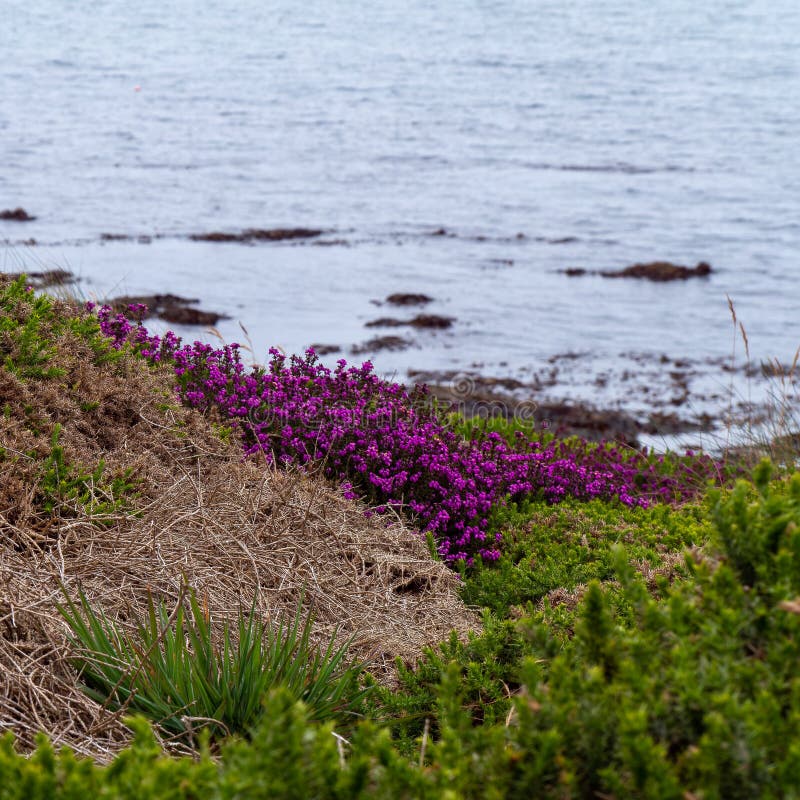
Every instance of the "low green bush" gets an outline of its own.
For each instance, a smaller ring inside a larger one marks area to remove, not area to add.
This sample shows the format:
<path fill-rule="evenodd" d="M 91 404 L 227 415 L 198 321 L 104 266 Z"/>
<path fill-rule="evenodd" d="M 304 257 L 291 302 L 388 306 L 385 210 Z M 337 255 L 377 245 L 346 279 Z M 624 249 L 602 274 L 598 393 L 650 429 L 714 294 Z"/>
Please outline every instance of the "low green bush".
<path fill-rule="evenodd" d="M 108 767 L 99 766 L 89 759 L 78 759 L 68 747 L 56 752 L 45 736 L 40 734 L 37 750 L 28 758 L 15 752 L 13 736 L 9 733 L 0 738 L 0 800 L 85 800 L 90 797 L 119 800 L 209 800 L 218 783 L 218 767 L 205 752 L 198 759 L 168 757 L 163 751 L 146 721 L 140 717 L 127 720 L 134 733 L 132 744 L 118 755 Z"/>
<path fill-rule="evenodd" d="M 555 506 L 534 499 L 493 509 L 492 527 L 503 534 L 502 556 L 493 564 L 480 564 L 463 574 L 464 582 L 462 596 L 468 604 L 490 609 L 501 617 L 508 617 L 517 609 L 532 610 L 550 591 L 559 590 L 568 593 L 592 580 L 609 581 L 615 578 L 613 548 L 617 544 L 624 545 L 629 558 L 653 573 L 670 572 L 676 561 L 675 555 L 688 547 L 705 544 L 712 532 L 707 504 L 695 504 L 676 509 L 661 505 L 644 508 L 630 508 L 617 504 L 613 505 L 597 500 L 588 503 L 569 500 Z"/>
<path fill-rule="evenodd" d="M 627 601 L 636 613 L 632 629 L 617 625 L 600 585 L 592 583 L 582 605 L 574 641 L 545 666 L 528 661 L 521 676 L 528 690 L 516 706 L 519 715 L 517 744 L 530 756 L 550 750 L 553 756 L 534 769 L 525 758 L 527 780 L 554 787 L 569 787 L 568 796 L 684 797 L 686 791 L 702 797 L 797 797 L 800 777 L 800 602 L 800 475 L 770 485 L 768 467 L 763 465 L 755 475 L 755 486 L 741 481 L 730 495 L 715 494 L 713 516 L 718 548 L 686 561 L 692 579 L 662 587 L 663 599 L 654 598 L 629 563 L 624 549 L 616 549 L 616 568 Z"/>
<path fill-rule="evenodd" d="M 448 641 L 436 647 L 425 648 L 422 658 L 413 666 L 398 663 L 398 686 L 392 690 L 377 687 L 372 699 L 371 716 L 379 720 L 391 732 L 396 745 L 401 752 L 411 756 L 418 748 L 419 738 L 426 728 L 433 737 L 439 734 L 438 706 L 442 677 L 449 668 L 457 677 L 462 708 L 472 725 L 490 726 L 505 721 L 510 711 L 513 696 L 520 688 L 520 668 L 525 649 L 525 642 L 514 620 L 503 620 L 488 612 L 483 617 L 483 631 L 481 635 L 472 634 L 464 642 L 454 632 Z"/>
<path fill-rule="evenodd" d="M 740 481 L 732 492 L 712 492 L 706 510 L 680 512 L 673 522 L 693 520 L 711 538 L 706 547 L 686 553 L 683 580 L 658 575 L 648 581 L 632 563 L 630 543 L 609 545 L 607 554 L 615 588 L 591 579 L 572 618 L 569 637 L 554 629 L 548 609 L 528 615 L 518 625 L 524 642 L 515 641 L 514 652 L 522 657 L 516 665 L 513 656 L 499 669 L 503 648 L 496 627 L 487 626 L 479 669 L 470 669 L 468 652 L 479 640 L 442 650 L 453 662 L 446 667 L 430 653 L 416 669 L 405 674 L 396 709 L 411 708 L 416 716 L 428 715 L 444 741 L 450 723 L 442 717 L 443 704 L 453 703 L 452 690 L 431 680 L 434 666 L 442 668 L 458 688 L 458 712 L 473 748 L 465 757 L 475 772 L 491 776 L 490 785 L 509 797 L 718 797 L 723 798 L 800 797 L 800 521 L 800 475 L 772 481 L 769 465 L 761 465 L 752 482 Z M 514 674 L 517 681 L 510 714 L 503 723 L 497 698 L 491 698 L 500 679 Z M 483 724 L 473 705 L 480 698 L 493 717 Z M 494 763 L 478 767 L 482 753 L 491 752 Z M 410 740 L 398 734 L 398 745 L 407 752 Z M 457 796 L 481 796 L 464 787 Z M 499 750 L 491 745 L 499 735 L 504 743 Z"/>
<path fill-rule="evenodd" d="M 80 341 L 90 347 L 93 362 L 98 365 L 116 362 L 124 358 L 124 353 L 114 348 L 100 332 L 99 322 L 93 314 L 76 310 L 68 313 L 57 311 L 55 301 L 46 295 L 38 295 L 27 286 L 23 276 L 13 281 L 0 284 L 0 366 L 24 380 L 48 380 L 63 377 L 65 369 L 54 364 L 62 339 Z"/>
<path fill-rule="evenodd" d="M 117 512 L 130 509 L 130 501 L 135 495 L 136 485 L 132 467 L 115 476 L 105 476 L 105 462 L 101 459 L 91 473 L 66 462 L 63 448 L 60 443 L 61 424 L 55 423 L 51 439 L 50 454 L 43 459 L 37 486 L 37 505 L 50 514 L 57 508 L 62 516 L 69 516 L 67 508 L 72 507 L 72 515 L 81 515 L 101 524 Z"/>

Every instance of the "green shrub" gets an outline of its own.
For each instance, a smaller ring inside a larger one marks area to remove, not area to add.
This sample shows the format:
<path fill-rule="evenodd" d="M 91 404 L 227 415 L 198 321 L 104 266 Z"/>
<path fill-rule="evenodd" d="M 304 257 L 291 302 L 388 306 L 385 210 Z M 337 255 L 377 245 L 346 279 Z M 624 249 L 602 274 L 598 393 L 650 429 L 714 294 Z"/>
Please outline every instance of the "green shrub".
<path fill-rule="evenodd" d="M 45 512 L 50 513 L 57 509 L 64 516 L 67 506 L 72 506 L 74 515 L 80 514 L 102 523 L 104 518 L 129 507 L 129 501 L 135 492 L 136 485 L 133 477 L 133 468 L 125 470 L 118 476 L 107 478 L 104 474 L 106 465 L 102 459 L 90 473 L 66 462 L 63 449 L 60 443 L 61 424 L 55 423 L 51 439 L 50 455 L 43 459 L 37 488 L 39 505 Z"/>
<path fill-rule="evenodd" d="M 705 544 L 711 533 L 709 513 L 704 505 L 692 505 L 677 509 L 662 505 L 645 509 L 611 505 L 598 500 L 587 503 L 569 500 L 555 506 L 534 500 L 493 509 L 492 528 L 503 533 L 504 539 L 501 558 L 493 564 L 480 565 L 464 573 L 462 596 L 468 604 L 486 607 L 506 618 L 517 608 L 532 610 L 548 593 L 559 589 L 570 592 L 592 580 L 609 581 L 615 578 L 613 546 L 623 544 L 630 559 L 657 572 L 663 567 L 666 558 L 682 551 L 688 546 Z"/>
<path fill-rule="evenodd" d="M 769 485 L 769 468 L 761 467 L 754 486 L 741 481 L 731 494 L 715 494 L 713 516 L 721 551 L 686 559 L 691 580 L 661 586 L 662 599 L 653 598 L 621 547 L 615 551 L 616 569 L 626 601 L 635 613 L 633 627 L 619 625 L 599 584 L 592 583 L 581 607 L 573 641 L 544 666 L 529 659 L 521 673 L 526 693 L 516 704 L 515 746 L 520 748 L 521 782 L 537 782 L 553 796 L 559 796 L 557 787 L 569 787 L 568 796 L 684 797 L 687 791 L 701 797 L 796 797 L 800 779 L 800 602 L 800 474 L 787 482 Z"/>
<path fill-rule="evenodd" d="M 32 292 L 26 290 L 24 276 L 4 287 L 0 287 L 0 355 L 4 367 L 22 378 L 54 378 L 63 374 L 63 370 L 48 365 L 55 351 L 49 328 L 52 322 L 52 302 L 45 296 L 38 297 Z"/>
<path fill-rule="evenodd" d="M 109 767 L 102 767 L 87 759 L 78 759 L 68 747 L 56 753 L 44 734 L 40 735 L 36 751 L 28 758 L 15 753 L 12 734 L 7 734 L 0 739 L 0 800 L 85 800 L 89 798 L 113 798 L 117 800 L 208 800 L 218 783 L 218 768 L 205 752 L 198 759 L 166 757 L 148 725 L 141 717 L 126 720 L 135 733 L 132 744 L 118 755 Z"/>
<path fill-rule="evenodd" d="M 436 647 L 425 648 L 422 658 L 412 667 L 398 662 L 398 687 L 392 691 L 378 687 L 374 693 L 371 714 L 382 722 L 391 731 L 399 750 L 410 755 L 418 747 L 418 740 L 427 726 L 432 737 L 439 734 L 439 699 L 442 676 L 450 670 L 457 676 L 463 710 L 472 725 L 489 726 L 504 722 L 510 710 L 512 696 L 519 688 L 520 663 L 524 652 L 524 642 L 515 621 L 499 619 L 487 612 L 483 620 L 483 633 L 479 635 L 470 634 L 465 643 L 454 632 L 449 640 Z"/>
<path fill-rule="evenodd" d="M 529 615 L 519 624 L 524 640 L 513 637 L 507 660 L 494 658 L 505 650 L 497 622 L 487 624 L 487 633 L 463 645 L 453 641 L 401 675 L 402 687 L 393 705 L 401 723 L 392 727 L 399 748 L 411 757 L 421 738 L 420 718 L 427 715 L 439 741 L 430 766 L 451 771 L 451 787 L 466 779 L 449 760 L 456 745 L 443 746 L 454 729 L 459 729 L 461 760 L 484 782 L 482 790 L 510 797 L 800 797 L 800 580 L 800 476 L 770 483 L 770 470 L 764 465 L 754 476 L 755 484 L 741 481 L 732 492 L 712 493 L 706 512 L 684 511 L 665 523 L 676 536 L 681 522 L 693 521 L 687 528 L 713 534 L 707 547 L 685 556 L 685 578 L 676 582 L 663 575 L 648 582 L 631 563 L 631 542 L 605 545 L 605 558 L 615 579 L 614 590 L 591 579 L 572 619 L 569 637 L 554 629 L 549 608 Z M 512 701 L 504 703 L 491 692 L 511 675 Z M 640 524 L 641 541 L 657 543 L 656 527 Z M 461 785 L 456 796 L 472 796 L 473 786 Z M 514 708 L 504 721 L 500 710 Z"/>
<path fill-rule="evenodd" d="M 84 343 L 90 347 L 93 362 L 98 365 L 116 362 L 124 358 L 125 352 L 114 348 L 108 338 L 102 335 L 96 315 L 75 310 L 68 314 L 58 310 L 52 298 L 28 290 L 25 275 L 13 281 L 0 285 L 0 366 L 22 379 L 47 380 L 62 377 L 65 373 L 63 368 L 52 365 L 60 346 L 70 339 Z"/>

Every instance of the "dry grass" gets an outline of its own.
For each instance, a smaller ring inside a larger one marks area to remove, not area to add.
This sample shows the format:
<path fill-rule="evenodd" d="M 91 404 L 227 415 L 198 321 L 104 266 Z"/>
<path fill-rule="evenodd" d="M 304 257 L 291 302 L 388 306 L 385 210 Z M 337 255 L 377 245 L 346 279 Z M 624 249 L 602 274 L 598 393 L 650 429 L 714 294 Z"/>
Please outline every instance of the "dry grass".
<path fill-rule="evenodd" d="M 776 357 L 758 364 L 753 364 L 747 328 L 738 317 L 733 300 L 728 296 L 728 305 L 733 327 L 733 340 L 731 358 L 731 384 L 729 390 L 729 407 L 726 417 L 726 436 L 720 450 L 732 458 L 740 460 L 744 468 L 751 469 L 763 458 L 767 457 L 779 466 L 795 470 L 800 464 L 800 370 L 800 347 L 796 350 L 790 363 L 785 363 Z M 748 379 L 745 398 L 735 388 L 733 378 L 736 368 L 736 352 L 738 339 L 742 342 L 745 360 L 744 373 Z M 751 380 L 755 375 L 766 381 L 763 395 L 757 404 L 753 402 Z M 745 411 L 744 417 L 733 413 L 734 399 Z"/>
<path fill-rule="evenodd" d="M 94 607 L 123 622 L 145 610 L 148 592 L 174 605 L 184 582 L 195 588 L 215 619 L 231 617 L 254 602 L 265 617 L 292 616 L 301 593 L 316 615 L 316 635 L 323 641 L 338 626 L 342 637 L 355 636 L 351 654 L 368 662 L 370 670 L 384 683 L 394 682 L 394 660 L 414 661 L 424 646 L 445 639 L 452 628 L 462 633 L 481 625 L 458 597 L 458 577 L 432 558 L 422 538 L 396 520 L 364 517 L 363 509 L 318 478 L 297 472 L 277 471 L 254 461 L 243 462 L 236 446 L 223 442 L 204 418 L 169 402 L 169 377 L 128 357 L 113 365 L 95 366 L 89 348 L 67 335 L 58 344 L 55 361 L 66 373 L 56 380 L 22 381 L 0 366 L 0 407 L 12 411 L 0 416 L 0 445 L 7 450 L 0 466 L 0 730 L 13 729 L 22 748 L 30 748 L 36 731 L 45 730 L 55 741 L 105 762 L 129 739 L 120 718 L 82 695 L 69 660 L 65 625 L 55 610 L 62 583 L 74 594 L 80 584 Z M 67 462 L 92 468 L 103 457 L 108 477 L 133 467 L 138 493 L 133 510 L 94 518 L 73 500 L 47 514 L 41 509 L 41 466 L 55 422 L 63 426 L 62 441 Z"/>

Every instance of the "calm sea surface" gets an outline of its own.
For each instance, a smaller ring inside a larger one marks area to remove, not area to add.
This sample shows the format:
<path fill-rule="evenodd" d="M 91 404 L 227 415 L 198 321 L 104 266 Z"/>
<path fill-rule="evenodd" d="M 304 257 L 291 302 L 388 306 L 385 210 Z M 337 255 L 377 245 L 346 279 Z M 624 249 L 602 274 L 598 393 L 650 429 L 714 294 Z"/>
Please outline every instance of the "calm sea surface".
<path fill-rule="evenodd" d="M 599 391 L 595 376 L 632 352 L 702 360 L 731 355 L 732 332 L 725 294 L 734 299 L 755 356 L 790 360 L 800 342 L 800 5 L 795 0 L 604 2 L 320 2 L 302 5 L 276 0 L 197 1 L 1 0 L 0 46 L 0 208 L 24 207 L 39 219 L 27 224 L 0 222 L 1 268 L 67 267 L 80 275 L 86 296 L 168 291 L 200 298 L 203 306 L 232 316 L 218 327 L 229 340 L 242 338 L 237 321 L 245 324 L 260 355 L 272 344 L 294 352 L 313 342 L 338 345 L 349 360 L 352 346 L 383 332 L 363 327 L 368 320 L 393 313 L 374 304 L 393 292 L 425 292 L 437 300 L 426 311 L 457 318 L 450 331 L 403 333 L 415 342 L 406 352 L 375 354 L 377 369 L 404 376 L 409 368 L 463 369 L 479 363 L 484 373 L 521 374 L 539 369 L 551 355 L 572 351 L 590 360 L 570 390 L 591 399 Z M 705 259 L 717 270 L 710 279 L 669 285 L 564 276 L 562 268 L 612 269 L 658 258 L 691 265 Z M 320 227 L 331 244 L 210 244 L 185 239 L 193 232 L 279 226 Z M 154 237 L 150 244 L 99 241 L 103 233 Z"/>

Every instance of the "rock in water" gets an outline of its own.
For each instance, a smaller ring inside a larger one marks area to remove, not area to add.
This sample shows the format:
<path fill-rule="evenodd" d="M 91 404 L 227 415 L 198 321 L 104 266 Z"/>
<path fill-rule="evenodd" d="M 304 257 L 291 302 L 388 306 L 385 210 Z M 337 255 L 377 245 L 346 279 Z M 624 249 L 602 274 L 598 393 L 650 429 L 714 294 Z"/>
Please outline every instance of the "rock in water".
<path fill-rule="evenodd" d="M 37 217 L 29 215 L 23 208 L 19 207 L 15 209 L 7 209 L 0 211 L 0 220 L 22 222 L 33 221 Z"/>

